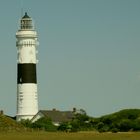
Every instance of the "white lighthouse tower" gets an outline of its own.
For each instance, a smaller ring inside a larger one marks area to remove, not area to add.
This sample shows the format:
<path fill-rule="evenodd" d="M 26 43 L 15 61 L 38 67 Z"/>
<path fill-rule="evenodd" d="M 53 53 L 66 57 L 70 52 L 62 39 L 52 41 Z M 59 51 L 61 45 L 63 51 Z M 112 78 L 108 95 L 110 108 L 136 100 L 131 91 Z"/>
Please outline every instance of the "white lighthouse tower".
<path fill-rule="evenodd" d="M 37 54 L 36 48 L 38 44 L 37 38 L 37 34 L 34 28 L 33 22 L 31 17 L 30 19 L 26 12 L 25 15 L 21 18 L 20 23 L 20 29 L 17 31 L 16 36 L 17 40 L 16 44 L 18 56 L 17 59 L 18 63 L 17 64 L 17 113 L 16 117 L 17 121 L 20 121 L 22 119 L 32 119 L 32 118 L 38 111 L 38 104 L 37 85 L 36 66 L 37 61 L 36 56 L 36 52 Z"/>

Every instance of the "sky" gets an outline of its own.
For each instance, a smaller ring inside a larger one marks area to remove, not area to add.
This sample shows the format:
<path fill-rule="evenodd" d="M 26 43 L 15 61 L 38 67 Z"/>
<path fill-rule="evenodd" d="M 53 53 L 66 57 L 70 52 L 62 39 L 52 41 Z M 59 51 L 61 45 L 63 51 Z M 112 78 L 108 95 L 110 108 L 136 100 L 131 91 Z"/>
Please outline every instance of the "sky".
<path fill-rule="evenodd" d="M 39 62 L 37 66 L 38 91 L 39 109 L 50 109 L 55 108 L 59 110 L 72 110 L 73 107 L 85 109 L 88 115 L 96 117 L 111 113 L 128 108 L 140 108 L 140 7 L 140 0 L 37 0 L 0 0 L 0 83 L 0 109 L 4 110 L 5 114 L 15 116 L 16 114 L 17 74 L 17 57 L 16 40 L 15 35 L 19 28 L 19 21 L 26 11 L 29 16 L 33 18 L 38 35 L 38 39 L 40 44 L 38 47 L 38 57 Z"/>

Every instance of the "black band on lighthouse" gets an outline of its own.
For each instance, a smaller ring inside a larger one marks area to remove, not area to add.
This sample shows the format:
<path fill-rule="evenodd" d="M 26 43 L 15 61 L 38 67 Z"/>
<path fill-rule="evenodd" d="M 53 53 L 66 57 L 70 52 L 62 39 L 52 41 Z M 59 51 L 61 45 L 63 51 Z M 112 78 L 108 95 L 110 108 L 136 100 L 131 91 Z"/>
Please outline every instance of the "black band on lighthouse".
<path fill-rule="evenodd" d="M 30 64 L 18 64 L 18 68 L 17 72 L 18 70 L 18 75 L 17 82 L 18 84 L 27 83 L 37 83 L 36 72 L 36 64 L 34 64 L 28 63 Z"/>

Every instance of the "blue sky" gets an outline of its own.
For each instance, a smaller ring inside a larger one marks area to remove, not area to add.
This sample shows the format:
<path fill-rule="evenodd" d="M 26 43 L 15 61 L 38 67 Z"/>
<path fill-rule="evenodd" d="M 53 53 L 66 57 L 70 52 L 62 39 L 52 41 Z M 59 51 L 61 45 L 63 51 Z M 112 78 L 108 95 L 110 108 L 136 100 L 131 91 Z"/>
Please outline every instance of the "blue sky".
<path fill-rule="evenodd" d="M 16 115 L 16 66 L 17 60 L 16 41 L 15 34 L 19 26 L 19 21 L 23 13 L 27 11 L 29 15 L 34 19 L 36 30 L 37 30 L 40 44 L 38 48 L 38 56 L 39 62 L 37 66 L 38 78 L 39 109 L 49 109 L 56 108 L 62 110 L 71 110 L 73 107 L 85 109 L 90 116 L 99 116 L 117 111 L 126 108 L 140 108 L 140 38 L 140 0 L 41 0 L 37 1 L 33 0 L 0 0 L 0 50 L 0 109 L 4 110 L 7 115 Z"/>

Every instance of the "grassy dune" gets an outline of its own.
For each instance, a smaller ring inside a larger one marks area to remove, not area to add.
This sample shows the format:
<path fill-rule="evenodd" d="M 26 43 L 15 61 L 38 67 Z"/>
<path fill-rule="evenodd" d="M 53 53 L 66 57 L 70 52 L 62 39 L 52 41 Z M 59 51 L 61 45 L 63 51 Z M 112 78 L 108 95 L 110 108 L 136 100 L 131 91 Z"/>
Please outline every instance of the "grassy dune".
<path fill-rule="evenodd" d="M 55 133 L 39 132 L 32 132 L 16 133 L 18 132 L 12 133 L 6 133 L 2 132 L 4 133 L 0 133 L 0 140 L 139 140 L 140 138 L 140 133 L 109 133 L 103 133 L 87 132 L 70 133 Z"/>

